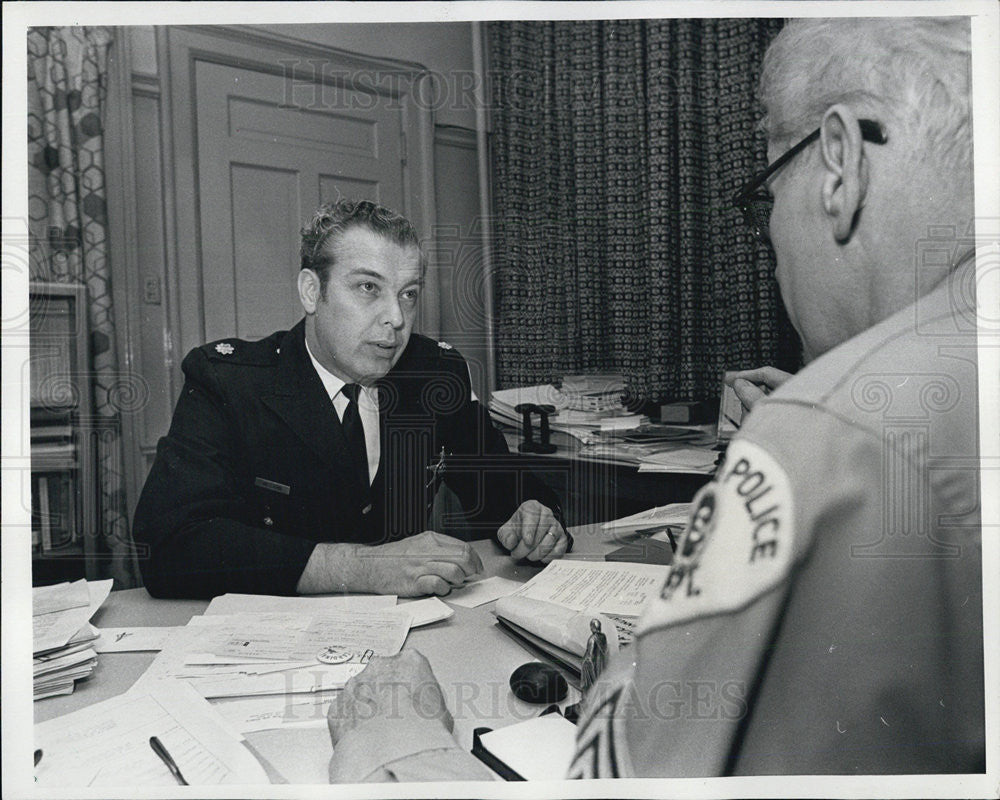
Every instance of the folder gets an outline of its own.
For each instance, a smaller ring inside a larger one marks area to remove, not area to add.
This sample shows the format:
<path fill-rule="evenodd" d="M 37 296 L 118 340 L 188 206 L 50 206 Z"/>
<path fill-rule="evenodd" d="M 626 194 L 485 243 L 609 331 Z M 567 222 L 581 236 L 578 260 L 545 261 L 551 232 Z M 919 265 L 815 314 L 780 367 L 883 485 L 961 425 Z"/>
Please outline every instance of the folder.
<path fill-rule="evenodd" d="M 551 705 L 537 717 L 495 731 L 489 728 L 483 727 L 474 729 L 472 754 L 504 779 L 510 781 L 549 780 L 561 780 L 565 777 L 575 751 L 576 726 L 559 713 L 558 706 Z"/>

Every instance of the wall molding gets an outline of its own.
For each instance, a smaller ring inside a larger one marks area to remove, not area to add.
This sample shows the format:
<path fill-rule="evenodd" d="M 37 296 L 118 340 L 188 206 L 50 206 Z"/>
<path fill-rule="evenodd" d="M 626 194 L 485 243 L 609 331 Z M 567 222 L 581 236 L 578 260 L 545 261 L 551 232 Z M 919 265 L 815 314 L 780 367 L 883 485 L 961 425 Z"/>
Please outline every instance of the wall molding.
<path fill-rule="evenodd" d="M 435 128 L 435 141 L 440 144 L 447 146 L 458 147 L 475 151 L 478 148 L 476 131 L 459 126 L 443 125 L 437 125 Z"/>
<path fill-rule="evenodd" d="M 153 98 L 159 98 L 161 95 L 161 87 L 159 77 L 133 71 L 131 75 L 132 94 Z"/>

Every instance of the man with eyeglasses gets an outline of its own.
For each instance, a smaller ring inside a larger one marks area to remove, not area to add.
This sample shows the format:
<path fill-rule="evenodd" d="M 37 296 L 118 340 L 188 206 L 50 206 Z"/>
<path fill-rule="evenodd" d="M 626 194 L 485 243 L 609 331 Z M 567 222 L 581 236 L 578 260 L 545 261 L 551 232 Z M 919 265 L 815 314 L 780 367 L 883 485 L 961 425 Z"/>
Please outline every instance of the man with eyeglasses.
<path fill-rule="evenodd" d="M 793 377 L 766 369 L 750 378 L 775 390 L 754 404 L 717 474 L 691 505 L 702 515 L 683 534 L 662 591 L 641 616 L 633 642 L 586 695 L 570 777 L 708 776 L 734 774 L 811 774 L 981 772 L 985 769 L 981 538 L 978 500 L 976 335 L 969 20 L 897 19 L 792 20 L 775 39 L 765 57 L 761 83 L 770 165 L 733 198 L 758 237 L 773 246 L 782 298 L 803 343 L 807 366 Z M 329 715 L 335 750 L 332 779 L 406 778 L 423 765 L 459 758 L 437 738 L 434 751 L 386 749 L 357 764 L 343 763 L 369 732 L 351 685 Z M 430 667 L 410 655 L 410 663 L 383 661 L 360 678 L 370 687 L 383 675 L 431 684 Z"/>

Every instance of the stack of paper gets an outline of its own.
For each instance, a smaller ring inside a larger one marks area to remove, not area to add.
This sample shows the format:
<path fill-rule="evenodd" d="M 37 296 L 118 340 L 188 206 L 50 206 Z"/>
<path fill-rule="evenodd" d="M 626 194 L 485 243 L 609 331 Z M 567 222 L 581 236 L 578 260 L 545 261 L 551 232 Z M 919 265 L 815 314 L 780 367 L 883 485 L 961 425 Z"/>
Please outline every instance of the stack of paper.
<path fill-rule="evenodd" d="M 90 582 L 82 579 L 75 582 L 35 588 L 33 592 L 33 651 L 34 699 L 73 693 L 76 681 L 88 677 L 96 664 L 96 653 L 92 645 L 100 633 L 89 624 L 89 620 L 107 598 L 112 586 L 113 580 Z"/>
<path fill-rule="evenodd" d="M 625 387 L 623 375 L 611 373 L 568 375 L 563 377 L 561 385 L 561 406 L 571 409 L 606 414 L 625 410 L 622 401 Z"/>
<path fill-rule="evenodd" d="M 557 409 L 549 418 L 550 428 L 553 433 L 552 441 L 559 444 L 558 434 L 565 434 L 587 444 L 595 440 L 595 435 L 602 427 L 613 426 L 618 418 L 629 418 L 629 427 L 635 427 L 649 420 L 645 417 L 632 418 L 627 409 L 621 404 L 619 392 L 613 404 L 605 404 L 599 408 L 590 408 L 574 400 L 574 396 L 561 391 L 550 384 L 493 391 L 489 404 L 490 413 L 496 421 L 520 429 L 523 423 L 522 415 L 514 411 L 519 404 L 549 405 Z M 537 418 L 533 424 L 537 430 Z"/>
<path fill-rule="evenodd" d="M 602 530 L 612 530 L 622 534 L 636 532 L 654 532 L 669 526 L 685 526 L 691 509 L 691 503 L 674 503 L 663 506 L 659 506 L 602 524 Z"/>
<path fill-rule="evenodd" d="M 718 451 L 705 447 L 678 447 L 658 451 L 644 456 L 639 461 L 639 472 L 660 472 L 702 474 L 711 474 L 715 469 L 719 455 Z"/>

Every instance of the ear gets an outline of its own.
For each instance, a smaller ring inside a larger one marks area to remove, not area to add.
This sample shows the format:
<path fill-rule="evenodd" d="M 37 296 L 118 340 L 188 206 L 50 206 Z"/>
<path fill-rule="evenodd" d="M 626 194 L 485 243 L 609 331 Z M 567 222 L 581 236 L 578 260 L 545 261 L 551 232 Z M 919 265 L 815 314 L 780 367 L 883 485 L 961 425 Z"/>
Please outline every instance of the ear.
<path fill-rule="evenodd" d="M 320 279 L 317 273 L 309 268 L 301 269 L 298 275 L 297 286 L 301 304 L 306 314 L 314 314 L 321 299 L 321 288 Z"/>
<path fill-rule="evenodd" d="M 822 200 L 824 209 L 830 218 L 836 242 L 844 243 L 850 239 L 856 214 L 864 205 L 868 179 L 868 164 L 864 156 L 863 142 L 857 117 L 848 107 L 839 104 L 830 107 L 825 113 L 820 128 L 820 142 L 821 154 L 826 172 L 822 187 Z"/>

